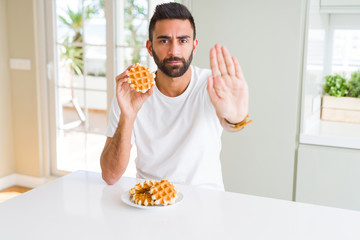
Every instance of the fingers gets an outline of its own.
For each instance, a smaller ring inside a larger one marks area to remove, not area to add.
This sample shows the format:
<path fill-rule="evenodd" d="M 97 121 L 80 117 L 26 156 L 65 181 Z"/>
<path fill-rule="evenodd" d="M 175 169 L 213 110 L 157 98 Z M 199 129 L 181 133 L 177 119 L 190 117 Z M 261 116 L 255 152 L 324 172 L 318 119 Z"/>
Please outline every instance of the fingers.
<path fill-rule="evenodd" d="M 153 91 L 154 85 L 145 93 L 147 96 L 147 97 L 151 96 L 153 93 Z"/>
<path fill-rule="evenodd" d="M 208 78 L 207 87 L 208 91 L 211 90 L 213 90 L 213 77 L 209 76 Z"/>
<path fill-rule="evenodd" d="M 121 77 L 116 77 L 116 81 L 118 85 L 119 84 L 123 83 L 128 82 L 128 76 L 127 76 L 120 78 Z"/>
<path fill-rule="evenodd" d="M 235 70 L 234 63 L 231 56 L 229 52 L 225 46 L 224 46 L 221 48 L 222 52 L 225 62 L 227 71 L 229 75 L 234 76 L 235 74 Z"/>
<path fill-rule="evenodd" d="M 129 79 L 127 79 L 128 77 L 128 73 L 131 68 L 135 66 L 135 64 L 134 64 L 130 66 L 126 69 L 126 70 L 117 76 L 116 77 L 116 82 L 125 82 Z"/>
<path fill-rule="evenodd" d="M 236 57 L 232 57 L 232 60 L 234 64 L 235 69 L 235 73 L 236 77 L 242 80 L 244 80 L 245 79 L 240 65 L 238 59 Z"/>
<path fill-rule="evenodd" d="M 216 52 L 215 48 L 211 48 L 210 53 L 210 65 L 212 72 L 212 76 L 215 77 L 219 76 L 219 70 L 217 62 L 216 53 Z"/>
<path fill-rule="evenodd" d="M 224 94 L 223 88 L 220 86 L 219 85 L 217 81 L 216 83 L 216 78 L 209 76 L 208 79 L 207 90 L 209 94 L 211 100 L 213 101 L 217 101 L 222 98 L 223 98 Z"/>
<path fill-rule="evenodd" d="M 222 47 L 218 44 L 215 45 L 215 46 L 217 62 L 218 66 L 222 76 L 227 75 L 228 73 L 224 58 L 221 48 Z"/>
<path fill-rule="evenodd" d="M 214 87 L 214 78 L 210 76 L 208 77 L 207 90 L 209 94 L 210 99 L 215 99 L 217 97 Z"/>
<path fill-rule="evenodd" d="M 228 50 L 225 46 L 221 46 L 220 44 L 216 44 L 215 47 L 210 50 L 210 64 L 212 72 L 213 77 L 218 77 L 220 72 L 222 76 L 227 75 L 233 76 L 237 73 L 236 72 L 235 64 Z"/>

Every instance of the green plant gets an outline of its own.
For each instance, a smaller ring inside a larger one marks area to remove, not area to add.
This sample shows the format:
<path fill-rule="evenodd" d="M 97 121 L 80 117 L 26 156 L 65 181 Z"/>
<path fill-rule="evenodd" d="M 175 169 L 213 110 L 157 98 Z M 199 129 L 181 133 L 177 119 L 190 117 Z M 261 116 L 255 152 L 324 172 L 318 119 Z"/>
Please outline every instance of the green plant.
<path fill-rule="evenodd" d="M 64 59 L 69 68 L 73 71 L 74 74 L 78 75 L 82 75 L 83 71 L 83 51 L 82 47 L 70 45 L 64 45 L 61 52 L 61 58 Z M 67 37 L 65 41 L 67 42 L 69 37 Z"/>
<path fill-rule="evenodd" d="M 83 75 L 83 46 L 82 48 L 83 40 L 83 35 L 82 31 L 83 25 L 85 20 L 89 20 L 93 16 L 99 13 L 101 9 L 104 9 L 104 0 L 101 0 L 96 4 L 89 2 L 93 5 L 87 5 L 77 11 L 71 10 L 69 6 L 63 16 L 59 15 L 59 20 L 67 27 L 69 31 L 69 35 L 65 39 L 63 43 L 64 44 L 61 50 L 61 58 L 64 59 L 73 74 L 79 75 Z M 84 10 L 84 15 L 82 14 Z"/>
<path fill-rule="evenodd" d="M 125 28 L 131 33 L 127 35 L 126 34 L 125 39 L 126 43 L 130 46 L 138 46 L 132 49 L 132 54 L 131 63 L 129 62 L 125 64 L 128 65 L 140 62 L 141 56 L 141 49 L 140 47 L 144 45 L 145 40 L 145 36 L 142 36 L 140 30 L 141 26 L 146 23 L 147 15 L 147 9 L 143 6 L 139 6 L 136 0 L 129 0 L 125 2 L 124 12 L 125 16 Z"/>
<path fill-rule="evenodd" d="M 323 89 L 325 93 L 327 93 L 332 96 L 339 97 L 340 97 L 344 96 L 348 94 L 348 87 L 346 83 L 346 79 L 342 76 L 338 74 L 334 74 L 336 75 L 329 75 L 325 76 L 325 80 L 324 87 Z"/>
<path fill-rule="evenodd" d="M 360 98 L 360 71 L 356 71 L 351 74 L 351 78 L 349 82 L 348 83 L 348 96 L 351 97 Z"/>
<path fill-rule="evenodd" d="M 60 21 L 70 29 L 70 33 L 64 41 L 64 45 L 61 51 L 61 58 L 65 60 L 66 63 L 73 72 L 73 73 L 78 75 L 82 75 L 83 71 L 83 47 L 74 45 L 73 43 L 77 43 L 81 44 L 83 41 L 83 37 L 81 31 L 83 24 L 82 15 L 82 11 L 77 12 L 73 11 L 68 7 L 67 11 L 66 13 L 67 17 L 59 16 Z"/>

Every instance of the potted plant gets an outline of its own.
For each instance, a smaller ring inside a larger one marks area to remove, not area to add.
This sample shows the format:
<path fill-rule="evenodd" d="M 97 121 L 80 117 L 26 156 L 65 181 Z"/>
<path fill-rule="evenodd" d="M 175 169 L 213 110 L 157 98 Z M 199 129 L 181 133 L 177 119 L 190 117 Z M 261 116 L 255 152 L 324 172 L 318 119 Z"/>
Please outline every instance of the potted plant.
<path fill-rule="evenodd" d="M 360 123 L 360 71 L 356 72 L 352 73 L 350 81 L 348 81 L 342 76 L 338 74 L 326 76 L 323 90 L 325 94 L 323 95 L 322 100 L 321 120 L 336 121 L 354 123 Z"/>
<path fill-rule="evenodd" d="M 349 97 L 360 98 L 360 71 L 359 71 L 352 73 L 350 81 L 348 83 L 348 93 Z"/>

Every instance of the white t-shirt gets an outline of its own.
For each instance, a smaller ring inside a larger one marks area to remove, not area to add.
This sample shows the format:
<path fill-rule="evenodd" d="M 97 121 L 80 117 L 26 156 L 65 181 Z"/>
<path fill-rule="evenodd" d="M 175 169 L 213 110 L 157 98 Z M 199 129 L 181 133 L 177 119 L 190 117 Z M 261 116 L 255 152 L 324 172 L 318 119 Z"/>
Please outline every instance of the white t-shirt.
<path fill-rule="evenodd" d="M 224 190 L 222 176 L 220 159 L 221 143 L 221 136 L 223 129 L 217 116 L 206 89 L 207 85 L 207 78 L 211 75 L 211 71 L 207 69 L 202 69 L 191 66 L 192 75 L 191 80 L 187 88 L 180 96 L 174 97 L 168 97 L 161 93 L 155 85 L 153 94 L 148 98 L 139 111 L 136 118 L 133 129 L 131 142 L 136 143 L 137 149 L 137 157 L 135 161 L 137 170 L 137 177 L 145 179 L 167 179 L 172 182 L 216 189 L 220 190 Z M 114 96 L 110 114 L 109 123 L 106 135 L 109 137 L 113 137 L 119 121 L 120 111 L 117 101 L 116 96 Z"/>

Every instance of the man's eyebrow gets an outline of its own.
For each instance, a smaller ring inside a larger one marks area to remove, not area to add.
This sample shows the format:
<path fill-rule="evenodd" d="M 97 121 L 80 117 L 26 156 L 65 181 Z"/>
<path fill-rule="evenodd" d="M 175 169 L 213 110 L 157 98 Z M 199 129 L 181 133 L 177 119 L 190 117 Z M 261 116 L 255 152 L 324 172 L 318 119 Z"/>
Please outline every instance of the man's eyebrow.
<path fill-rule="evenodd" d="M 156 39 L 169 39 L 172 37 L 165 35 L 160 35 L 156 37 L 158 38 Z"/>
<path fill-rule="evenodd" d="M 156 39 L 170 39 L 171 37 L 167 35 L 160 35 L 156 37 L 158 38 Z M 183 36 L 178 36 L 177 39 L 183 39 L 192 38 L 188 35 L 181 35 Z"/>
<path fill-rule="evenodd" d="M 191 37 L 188 35 L 185 35 L 177 37 L 179 39 L 186 39 Z"/>

